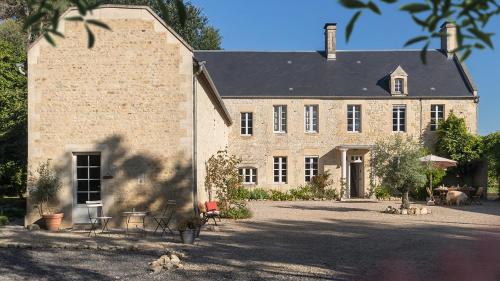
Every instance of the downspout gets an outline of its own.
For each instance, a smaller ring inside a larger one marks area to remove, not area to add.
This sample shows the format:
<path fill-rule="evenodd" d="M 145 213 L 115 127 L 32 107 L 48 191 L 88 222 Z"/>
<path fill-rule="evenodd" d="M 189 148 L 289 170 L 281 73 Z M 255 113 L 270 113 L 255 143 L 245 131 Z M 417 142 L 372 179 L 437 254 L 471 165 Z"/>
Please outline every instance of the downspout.
<path fill-rule="evenodd" d="M 420 97 L 419 101 L 420 107 L 420 137 L 422 144 L 423 142 L 423 134 L 422 130 L 423 126 L 422 113 L 423 113 L 422 110 L 423 112 L 422 104 L 422 100 Z"/>
<path fill-rule="evenodd" d="M 193 183 L 192 187 L 193 197 L 193 206 L 195 214 L 199 215 L 198 201 L 197 184 L 197 120 L 196 116 L 197 112 L 197 85 L 196 80 L 198 75 L 202 72 L 203 66 L 205 62 L 196 63 L 198 67 L 197 71 L 194 73 L 192 82 L 193 84 L 193 158 L 192 156 L 193 162 L 192 164 L 193 168 Z"/>

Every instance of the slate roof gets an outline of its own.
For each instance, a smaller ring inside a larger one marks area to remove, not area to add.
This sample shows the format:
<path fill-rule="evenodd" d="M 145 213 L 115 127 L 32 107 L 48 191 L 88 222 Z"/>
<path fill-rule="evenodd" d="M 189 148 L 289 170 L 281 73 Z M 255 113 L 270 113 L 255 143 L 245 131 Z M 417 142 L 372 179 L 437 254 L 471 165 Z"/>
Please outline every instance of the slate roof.
<path fill-rule="evenodd" d="M 448 60 L 444 54 L 437 50 L 427 51 L 427 64 L 423 65 L 420 58 L 420 50 L 415 51 L 337 51 L 337 59 L 334 61 L 326 59 L 323 52 L 274 52 L 244 51 L 195 51 L 195 58 L 199 61 L 206 61 L 206 66 L 219 92 L 222 97 L 303 97 L 390 97 L 389 83 L 388 79 L 390 74 L 399 65 L 408 73 L 408 92 L 410 97 L 473 97 L 473 92 L 459 63 L 456 59 Z"/>

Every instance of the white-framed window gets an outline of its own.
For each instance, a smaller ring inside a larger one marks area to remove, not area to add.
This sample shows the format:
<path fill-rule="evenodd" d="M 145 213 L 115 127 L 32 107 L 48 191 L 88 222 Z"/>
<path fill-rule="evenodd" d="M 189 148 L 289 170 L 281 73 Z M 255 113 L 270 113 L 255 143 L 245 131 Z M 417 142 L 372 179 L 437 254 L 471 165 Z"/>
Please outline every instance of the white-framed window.
<path fill-rule="evenodd" d="M 249 167 L 245 167 L 243 168 L 239 168 L 239 174 L 242 180 L 242 183 L 245 184 L 256 184 L 257 182 L 257 169 L 255 168 Z"/>
<path fill-rule="evenodd" d="M 396 132 L 405 132 L 406 130 L 406 125 L 405 127 L 406 121 L 406 106 L 404 105 L 394 105 L 393 108 L 393 117 L 392 115 L 393 123 L 393 131 Z"/>
<path fill-rule="evenodd" d="M 250 112 L 242 112 L 241 115 L 241 129 L 240 131 L 241 135 L 252 135 L 253 133 L 253 114 Z"/>
<path fill-rule="evenodd" d="M 347 108 L 347 130 L 350 132 L 361 132 L 361 106 L 359 105 L 348 105 Z"/>
<path fill-rule="evenodd" d="M 304 109 L 305 123 L 305 132 L 311 133 L 315 133 L 318 132 L 318 105 L 305 105 Z"/>
<path fill-rule="evenodd" d="M 274 157 L 273 159 L 274 181 L 276 183 L 286 183 L 287 181 L 287 157 Z"/>
<path fill-rule="evenodd" d="M 318 173 L 318 157 L 316 156 L 306 156 L 305 159 L 305 182 L 310 182 L 314 176 L 316 176 Z"/>
<path fill-rule="evenodd" d="M 435 131 L 438 129 L 439 125 L 440 122 L 444 120 L 444 105 L 433 104 L 432 106 L 431 104 L 431 118 L 430 129 L 431 131 Z"/>
<path fill-rule="evenodd" d="M 404 79 L 402 78 L 396 78 L 394 81 L 394 87 L 395 87 L 394 91 L 397 93 L 403 94 L 404 92 Z"/>
<path fill-rule="evenodd" d="M 286 133 L 287 127 L 287 106 L 285 105 L 275 105 L 274 108 L 274 132 L 279 133 Z"/>
<path fill-rule="evenodd" d="M 76 196 L 77 204 L 84 204 L 88 201 L 101 200 L 101 158 L 100 154 L 96 153 L 90 154 L 75 154 L 76 160 Z"/>

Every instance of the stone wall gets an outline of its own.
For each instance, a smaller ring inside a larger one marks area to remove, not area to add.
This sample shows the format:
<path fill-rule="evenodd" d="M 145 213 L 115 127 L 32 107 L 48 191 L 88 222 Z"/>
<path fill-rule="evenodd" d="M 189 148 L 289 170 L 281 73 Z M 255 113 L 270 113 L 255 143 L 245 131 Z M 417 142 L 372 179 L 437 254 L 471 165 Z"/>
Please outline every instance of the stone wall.
<path fill-rule="evenodd" d="M 226 98 L 224 101 L 229 110 L 234 123 L 229 134 L 229 150 L 243 159 L 242 166 L 252 166 L 258 168 L 258 186 L 271 189 L 284 190 L 304 184 L 304 156 L 319 156 L 320 171 L 328 170 L 332 173 L 335 187 L 340 188 L 341 167 L 340 162 L 340 153 L 337 147 L 341 145 L 372 145 L 378 140 L 389 137 L 397 133 L 392 131 L 392 105 L 404 104 L 407 108 L 406 131 L 405 135 L 411 135 L 418 139 L 422 136 L 428 146 L 432 147 L 436 133 L 429 130 L 431 104 L 445 104 L 445 119 L 452 109 L 456 115 L 466 118 L 468 128 L 472 133 L 476 133 L 477 105 L 472 99 L 426 99 L 422 100 L 405 98 L 363 100 L 363 99 L 238 99 Z M 319 105 L 319 133 L 305 133 L 304 126 L 304 107 L 308 104 Z M 288 132 L 284 134 L 277 134 L 273 132 L 273 105 L 287 105 Z M 288 182 L 284 184 L 277 184 L 273 182 L 273 156 L 288 156 Z M 361 105 L 361 133 L 347 132 L 347 108 L 348 104 Z M 359 193 L 367 193 L 369 188 L 369 150 L 365 149 L 354 150 L 350 149 L 347 153 L 347 159 L 352 155 L 359 155 L 364 156 L 363 190 Z M 240 112 L 253 112 L 254 126 L 252 136 L 240 136 Z"/>
<path fill-rule="evenodd" d="M 195 90 L 197 95 L 196 103 L 197 137 L 196 141 L 197 145 L 197 187 L 198 201 L 203 203 L 209 199 L 208 191 L 205 186 L 206 167 L 206 163 L 210 157 L 219 151 L 227 148 L 228 144 L 229 125 L 227 121 L 222 118 L 224 114 L 217 101 L 214 96 L 213 90 L 209 86 L 205 78 L 198 76 L 195 86 Z"/>
<path fill-rule="evenodd" d="M 29 50 L 29 118 L 28 162 L 30 171 L 34 171 L 40 162 L 50 159 L 51 164 L 59 171 L 63 186 L 56 209 L 65 212 L 65 225 L 72 224 L 72 209 L 75 199 L 73 154 L 77 152 L 100 152 L 102 159 L 101 175 L 111 175 L 113 179 L 103 179 L 101 187 L 105 210 L 117 223 L 123 210 L 160 210 L 167 199 L 176 199 L 184 210 L 192 210 L 192 150 L 193 146 L 192 51 L 188 46 L 157 19 L 149 9 L 138 7 L 115 8 L 107 7 L 94 11 L 94 17 L 108 24 L 113 31 L 92 28 L 96 36 L 96 46 L 92 49 L 87 49 L 87 34 L 81 23 L 61 21 L 61 30 L 67 38 L 58 41 L 56 49 L 42 39 Z M 39 218 L 29 199 L 27 224 Z M 77 11 L 71 10 L 64 16 L 75 16 Z"/>

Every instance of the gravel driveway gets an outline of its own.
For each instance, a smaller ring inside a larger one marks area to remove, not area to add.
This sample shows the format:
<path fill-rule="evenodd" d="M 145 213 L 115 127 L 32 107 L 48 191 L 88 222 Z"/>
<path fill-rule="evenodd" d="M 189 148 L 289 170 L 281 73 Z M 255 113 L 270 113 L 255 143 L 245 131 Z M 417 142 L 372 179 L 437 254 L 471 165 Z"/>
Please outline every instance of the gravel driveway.
<path fill-rule="evenodd" d="M 465 206 L 458 208 L 432 207 L 432 214 L 417 216 L 387 215 L 379 212 L 389 205 L 397 206 L 399 202 L 362 202 L 297 201 L 293 202 L 251 202 L 250 206 L 254 213 L 254 219 L 239 221 L 223 221 L 219 232 L 203 232 L 196 246 L 175 246 L 188 252 L 189 257 L 183 269 L 155 274 L 148 273 L 147 264 L 163 253 L 154 250 L 134 252 L 48 249 L 0 249 L 0 280 L 28 279 L 33 280 L 267 280 L 500 280 L 500 202 L 486 202 L 481 206 Z"/>

